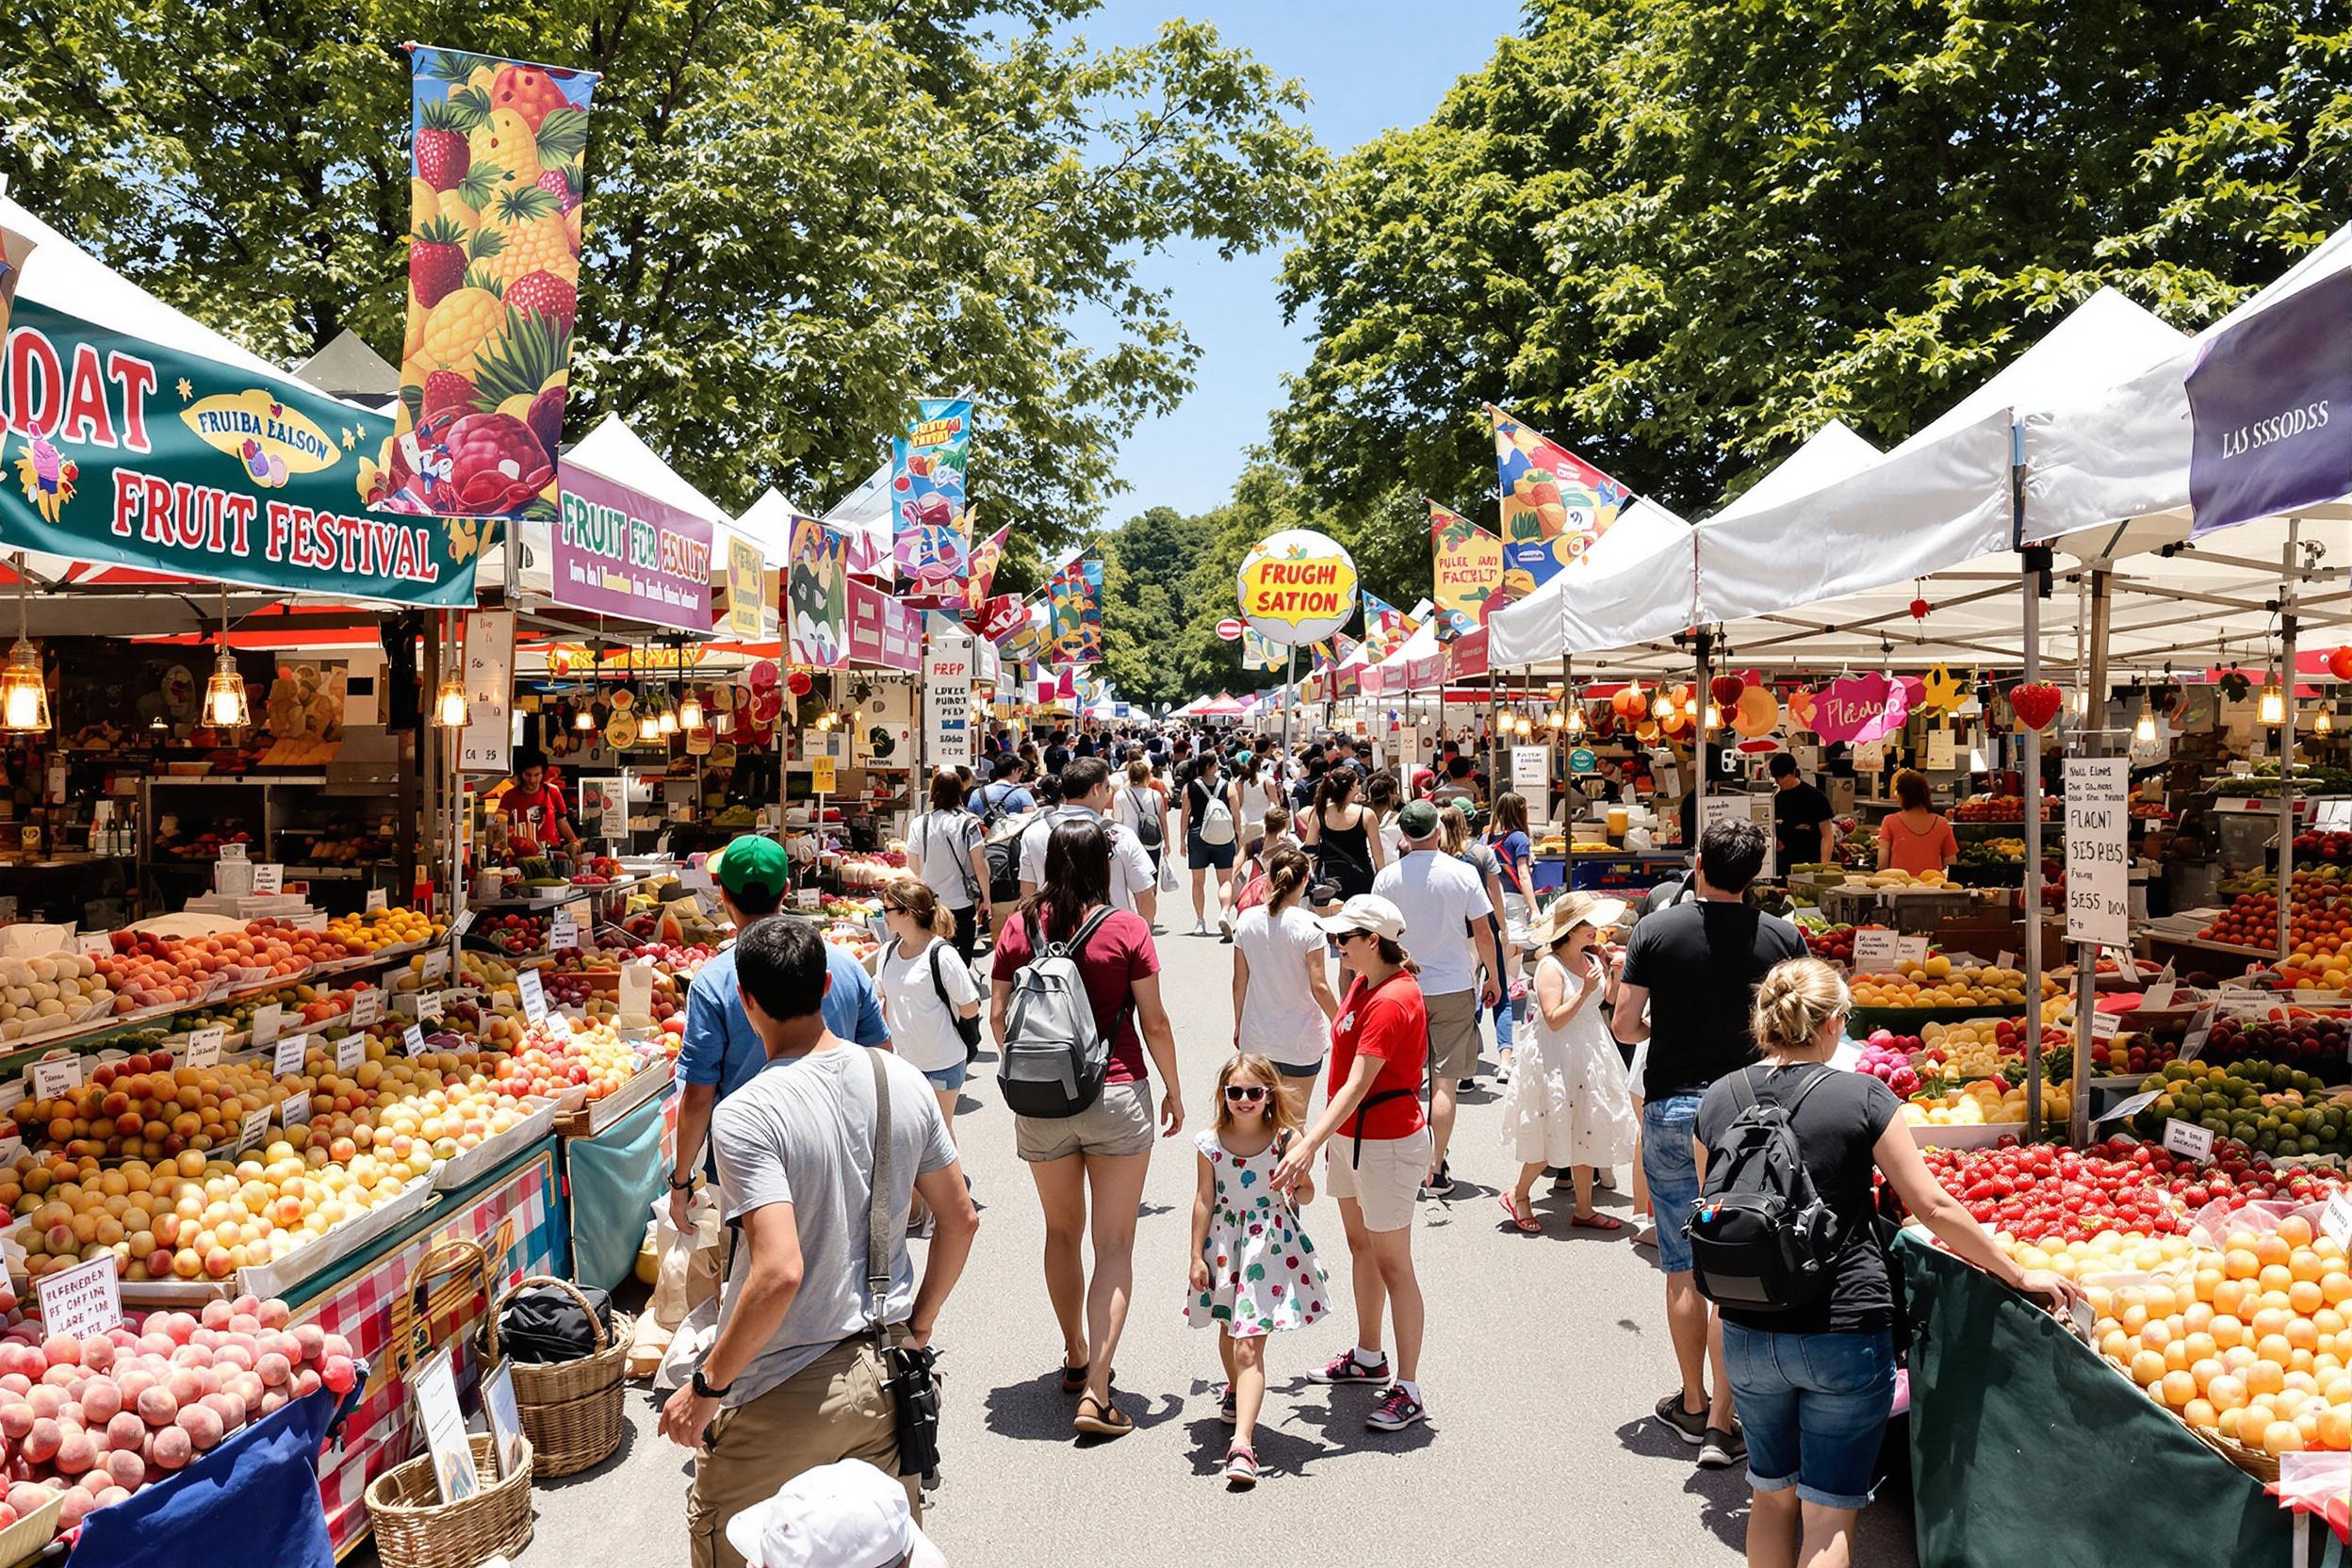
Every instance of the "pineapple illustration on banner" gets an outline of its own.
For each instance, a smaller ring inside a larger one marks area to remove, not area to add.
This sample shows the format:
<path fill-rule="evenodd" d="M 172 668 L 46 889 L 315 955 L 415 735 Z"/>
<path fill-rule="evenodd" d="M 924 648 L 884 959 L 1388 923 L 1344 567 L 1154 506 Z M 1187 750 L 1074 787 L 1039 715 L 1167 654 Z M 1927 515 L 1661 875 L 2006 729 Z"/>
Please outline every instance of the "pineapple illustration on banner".
<path fill-rule="evenodd" d="M 972 402 L 962 399 L 923 399 L 906 434 L 893 440 L 892 507 L 893 557 L 899 576 L 911 585 L 911 594 L 960 607 L 971 553 L 967 473 L 970 456 Z"/>
<path fill-rule="evenodd" d="M 1503 545 L 1496 536 L 1453 512 L 1429 500 L 1437 636 L 1446 642 L 1483 627 L 1490 612 L 1505 603 Z"/>
<path fill-rule="evenodd" d="M 412 159 L 408 312 L 395 433 L 374 464 L 369 505 L 384 511 L 470 518 L 554 517 L 557 463 L 578 307 L 589 106 L 596 74 L 412 45 Z"/>
<path fill-rule="evenodd" d="M 1577 564 L 1612 524 L 1632 496 L 1624 485 L 1496 407 L 1488 405 L 1494 426 L 1506 588 L 1511 598 L 1522 597 L 1564 567 Z"/>

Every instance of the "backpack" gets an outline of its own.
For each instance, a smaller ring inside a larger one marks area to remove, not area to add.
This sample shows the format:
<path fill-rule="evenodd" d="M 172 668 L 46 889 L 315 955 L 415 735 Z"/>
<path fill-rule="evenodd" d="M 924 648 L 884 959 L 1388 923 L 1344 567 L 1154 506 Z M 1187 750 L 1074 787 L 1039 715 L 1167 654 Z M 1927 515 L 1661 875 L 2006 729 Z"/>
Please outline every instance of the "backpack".
<path fill-rule="evenodd" d="M 1033 912 L 1022 915 L 1032 956 L 1015 973 L 1005 1017 L 1000 1079 L 1006 1107 L 1018 1115 L 1058 1119 L 1078 1115 L 1094 1104 L 1104 1084 L 1111 1037 L 1100 1029 L 1077 963 L 1077 955 L 1113 911 L 1105 906 L 1087 918 L 1066 943 L 1045 942 L 1042 923 Z"/>
<path fill-rule="evenodd" d="M 1691 1247 L 1695 1284 L 1702 1294 L 1721 1306 L 1782 1312 L 1809 1305 L 1829 1284 L 1844 1238 L 1835 1214 L 1821 1198 L 1805 1165 L 1792 1119 L 1807 1096 L 1830 1076 L 1830 1069 L 1816 1074 L 1786 1104 L 1756 1099 L 1753 1067 L 1730 1080 L 1739 1113 L 1709 1144 L 1703 1190 L 1683 1228 Z"/>
<path fill-rule="evenodd" d="M 1208 799 L 1193 830 L 1202 843 L 1210 845 L 1223 845 L 1232 843 L 1235 836 L 1233 813 L 1221 789 L 1211 791 L 1202 786 Z"/>
<path fill-rule="evenodd" d="M 992 783 L 981 791 L 983 808 L 979 816 L 985 829 L 992 829 L 1007 819 L 1009 814 L 1004 804 L 1010 793 L 1019 790 L 1019 785 Z M 1002 792 L 991 796 L 990 791 Z"/>
<path fill-rule="evenodd" d="M 969 905 L 977 905 L 981 891 L 967 853 L 959 852 L 956 857 L 956 866 Z M 937 817 L 944 813 L 933 811 L 925 813 L 922 820 L 920 873 L 927 874 L 932 838 Z M 952 815 L 967 815 L 959 810 Z"/>
<path fill-rule="evenodd" d="M 1129 826 L 1146 851 L 1156 851 L 1163 846 L 1163 834 L 1159 813 L 1154 802 L 1148 810 L 1144 796 L 1157 793 L 1147 787 L 1130 787 L 1121 792 L 1119 799 L 1135 819 L 1132 824 L 1121 824 Z"/>
<path fill-rule="evenodd" d="M 1020 864 L 1020 836 L 1013 836 L 991 841 L 985 845 L 984 854 L 989 872 L 989 897 L 992 904 L 1009 906 L 1021 897 Z"/>

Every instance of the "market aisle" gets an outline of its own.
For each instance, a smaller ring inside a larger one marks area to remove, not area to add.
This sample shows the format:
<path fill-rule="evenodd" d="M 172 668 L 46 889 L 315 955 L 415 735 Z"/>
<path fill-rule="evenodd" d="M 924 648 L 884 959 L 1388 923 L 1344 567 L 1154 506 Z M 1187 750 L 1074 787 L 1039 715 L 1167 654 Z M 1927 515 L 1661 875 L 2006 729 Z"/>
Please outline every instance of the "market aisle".
<path fill-rule="evenodd" d="M 1140 1429 L 1110 1445 L 1079 1448 L 1067 1426 L 1072 1402 L 1051 1386 L 1058 1345 L 1035 1268 L 1042 1230 L 993 1085 L 977 1077 L 957 1128 L 984 1209 L 979 1249 L 938 1334 L 947 1373 L 946 1479 L 928 1524 L 953 1564 L 1056 1568 L 1104 1562 L 1195 1565 L 1246 1550 L 1321 1561 L 1347 1548 L 1403 1562 L 1715 1564 L 1739 1561 L 1747 1492 L 1740 1472 L 1698 1472 L 1686 1446 L 1645 1414 L 1673 1377 L 1657 1274 L 1628 1242 L 1564 1233 L 1531 1238 L 1505 1233 L 1492 1192 L 1508 1167 L 1495 1139 L 1496 1096 L 1485 1090 L 1464 1101 L 1455 1168 L 1464 1179 L 1452 1201 L 1426 1203 L 1415 1245 L 1432 1318 L 1423 1374 L 1431 1423 L 1398 1434 L 1372 1433 L 1361 1424 L 1375 1391 L 1312 1387 L 1298 1375 L 1351 1342 L 1348 1313 L 1275 1343 L 1260 1455 L 1270 1472 L 1254 1494 L 1229 1494 L 1215 1476 L 1224 1454 L 1214 1339 L 1181 1321 L 1192 1166 L 1188 1149 L 1166 1143 L 1152 1170 L 1136 1265 L 1138 1300 L 1118 1360 L 1121 1400 Z M 542 1485 L 537 1533 L 523 1563 L 682 1565 L 686 1456 L 658 1439 L 647 1396 L 631 1394 L 632 1430 L 620 1455 L 591 1474 Z M 1194 1124 L 1230 1041 L 1230 947 L 1174 932 L 1160 940 Z M 1857 1561 L 1869 1568 L 1907 1568 L 1913 1561 L 1906 1503 L 1867 1514 Z M 1330 1199 L 1306 1213 L 1345 1303 L 1346 1246 Z"/>

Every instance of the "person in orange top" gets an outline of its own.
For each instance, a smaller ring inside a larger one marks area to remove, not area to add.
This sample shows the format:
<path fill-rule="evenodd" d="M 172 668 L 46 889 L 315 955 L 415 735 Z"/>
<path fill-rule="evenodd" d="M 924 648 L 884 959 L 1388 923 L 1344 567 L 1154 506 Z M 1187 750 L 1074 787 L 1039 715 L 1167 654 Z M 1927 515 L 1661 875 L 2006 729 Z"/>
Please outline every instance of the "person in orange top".
<path fill-rule="evenodd" d="M 1878 864 L 1881 870 L 1898 870 L 1916 874 L 1947 870 L 1959 854 L 1955 837 L 1948 818 L 1933 809 L 1928 780 L 1917 770 L 1905 769 L 1896 773 L 1892 783 L 1901 809 L 1884 819 L 1879 829 Z"/>

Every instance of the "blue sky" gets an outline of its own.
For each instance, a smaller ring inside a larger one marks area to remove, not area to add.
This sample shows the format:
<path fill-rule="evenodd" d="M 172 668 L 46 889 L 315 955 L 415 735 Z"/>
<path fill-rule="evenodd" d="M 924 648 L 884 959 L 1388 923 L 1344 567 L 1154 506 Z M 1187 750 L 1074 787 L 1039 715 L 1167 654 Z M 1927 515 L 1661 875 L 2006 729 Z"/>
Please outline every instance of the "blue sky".
<path fill-rule="evenodd" d="M 1109 0 L 1072 29 L 1097 46 L 1145 41 L 1164 20 L 1180 15 L 1215 24 L 1226 42 L 1247 48 L 1275 72 L 1302 81 L 1314 100 L 1306 117 L 1318 138 L 1336 155 L 1389 129 L 1425 121 L 1458 76 L 1484 66 L 1498 37 L 1517 29 L 1521 0 L 1295 0 L 1285 4 L 1258 0 Z M 1121 468 L 1132 488 L 1112 499 L 1108 520 L 1118 522 L 1158 503 L 1193 514 L 1226 501 L 1249 447 L 1265 439 L 1268 413 L 1282 400 L 1282 375 L 1303 368 L 1308 357 L 1304 322 L 1285 326 L 1276 293 L 1282 248 L 1225 263 L 1210 244 L 1185 244 L 1145 261 L 1142 281 L 1173 289 L 1173 312 L 1202 350 L 1194 389 L 1176 412 L 1137 428 L 1122 449 Z"/>

